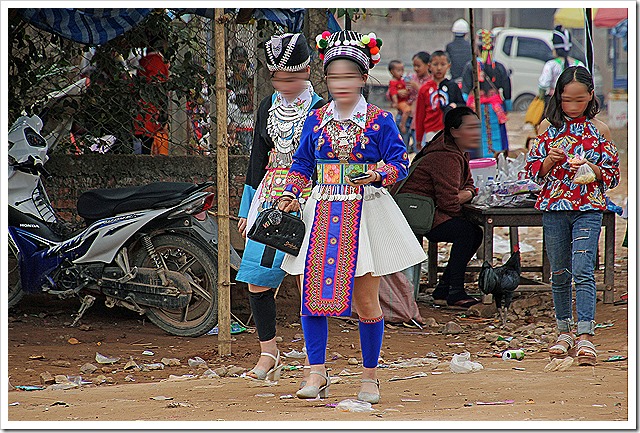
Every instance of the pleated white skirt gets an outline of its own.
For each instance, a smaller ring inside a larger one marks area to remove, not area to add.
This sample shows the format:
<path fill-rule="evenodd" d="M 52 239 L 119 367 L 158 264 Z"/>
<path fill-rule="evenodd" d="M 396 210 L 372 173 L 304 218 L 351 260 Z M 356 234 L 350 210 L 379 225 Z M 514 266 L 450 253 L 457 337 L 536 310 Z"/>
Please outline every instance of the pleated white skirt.
<path fill-rule="evenodd" d="M 402 213 L 386 189 L 367 185 L 364 189 L 361 220 L 358 244 L 358 254 L 356 266 L 356 277 L 370 273 L 374 276 L 382 276 L 401 271 L 423 261 L 427 258 L 423 248 L 417 240 Z M 298 256 L 285 255 L 281 268 L 291 275 L 303 275 L 311 230 L 313 223 L 316 203 L 319 196 L 318 191 L 319 187 L 315 186 L 302 212 L 306 228 L 305 238 Z"/>

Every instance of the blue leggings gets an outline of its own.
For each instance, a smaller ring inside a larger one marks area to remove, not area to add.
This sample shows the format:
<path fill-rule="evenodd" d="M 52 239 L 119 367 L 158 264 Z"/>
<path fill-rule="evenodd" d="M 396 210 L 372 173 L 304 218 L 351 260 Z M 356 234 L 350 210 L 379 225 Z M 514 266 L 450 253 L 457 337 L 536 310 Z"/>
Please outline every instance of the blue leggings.
<path fill-rule="evenodd" d="M 302 316 L 301 319 L 308 359 L 310 365 L 323 365 L 326 360 L 326 350 L 328 338 L 328 320 L 326 316 Z M 360 341 L 363 359 L 363 366 L 366 368 L 376 368 L 377 366 L 383 339 L 384 329 L 384 316 L 371 319 L 360 319 L 359 326 Z"/>

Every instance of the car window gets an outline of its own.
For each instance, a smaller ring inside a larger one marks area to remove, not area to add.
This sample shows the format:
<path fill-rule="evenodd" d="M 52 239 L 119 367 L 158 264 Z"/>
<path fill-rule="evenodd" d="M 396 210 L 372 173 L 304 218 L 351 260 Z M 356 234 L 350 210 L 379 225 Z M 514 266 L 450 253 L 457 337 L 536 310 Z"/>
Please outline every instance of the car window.
<path fill-rule="evenodd" d="M 509 36 L 505 38 L 505 39 L 503 47 L 503 51 L 506 55 L 510 56 L 513 40 L 513 36 Z"/>
<path fill-rule="evenodd" d="M 583 50 L 579 47 L 574 44 L 569 53 L 570 56 L 581 61 L 586 64 L 585 54 Z"/>
<path fill-rule="evenodd" d="M 517 51 L 516 55 L 519 57 L 525 57 L 540 60 L 545 62 L 549 60 L 553 59 L 552 49 L 543 41 L 539 39 L 526 37 L 518 37 Z"/>

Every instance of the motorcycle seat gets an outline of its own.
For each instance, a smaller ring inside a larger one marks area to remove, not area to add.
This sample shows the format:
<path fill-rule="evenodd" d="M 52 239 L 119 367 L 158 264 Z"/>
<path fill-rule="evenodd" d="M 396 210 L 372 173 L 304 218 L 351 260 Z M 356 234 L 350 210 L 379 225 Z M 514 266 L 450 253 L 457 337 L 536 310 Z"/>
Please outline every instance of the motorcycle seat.
<path fill-rule="evenodd" d="M 78 214 L 86 220 L 94 221 L 124 213 L 147 209 L 154 209 L 176 205 L 193 192 L 202 188 L 196 184 L 181 182 L 157 182 L 142 186 L 91 190 L 84 193 L 78 198 L 77 205 Z"/>

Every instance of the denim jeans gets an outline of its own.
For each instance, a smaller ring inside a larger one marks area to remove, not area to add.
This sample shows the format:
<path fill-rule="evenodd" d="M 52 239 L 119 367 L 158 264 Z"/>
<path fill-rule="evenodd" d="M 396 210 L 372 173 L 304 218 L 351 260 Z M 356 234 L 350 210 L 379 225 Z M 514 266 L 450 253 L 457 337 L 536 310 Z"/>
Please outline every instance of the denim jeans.
<path fill-rule="evenodd" d="M 422 262 L 405 269 L 401 271 L 407 278 L 412 285 L 414 292 L 414 299 L 418 300 L 416 299 L 419 292 L 420 285 L 421 271 Z"/>
<path fill-rule="evenodd" d="M 552 270 L 552 290 L 558 331 L 562 333 L 570 332 L 573 323 L 572 316 L 572 280 L 575 286 L 577 318 L 577 335 L 587 334 L 594 335 L 595 327 L 596 289 L 594 272 L 599 238 L 601 230 L 602 212 L 596 211 L 544 211 L 543 216 L 543 226 L 546 249 Z"/>
<path fill-rule="evenodd" d="M 412 129 L 411 128 L 412 117 L 409 116 L 405 124 L 406 129 L 406 133 L 399 132 L 407 149 L 407 153 L 411 153 L 416 151 L 412 149 L 416 146 L 411 146 Z M 400 125 L 402 114 L 397 112 L 395 119 L 396 124 L 400 130 Z"/>

